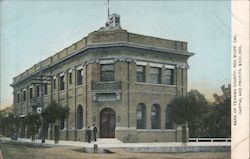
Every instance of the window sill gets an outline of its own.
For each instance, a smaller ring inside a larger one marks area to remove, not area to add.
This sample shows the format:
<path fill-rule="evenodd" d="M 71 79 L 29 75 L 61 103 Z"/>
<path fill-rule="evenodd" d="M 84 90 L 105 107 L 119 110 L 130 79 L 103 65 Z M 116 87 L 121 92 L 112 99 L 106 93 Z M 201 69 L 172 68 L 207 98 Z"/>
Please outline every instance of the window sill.
<path fill-rule="evenodd" d="M 150 131 L 148 132 L 163 132 L 161 131 L 170 132 L 174 132 L 177 130 L 173 129 L 136 129 L 136 131 L 146 132 Z"/>
<path fill-rule="evenodd" d="M 177 87 L 177 85 L 173 85 L 161 84 L 147 83 L 140 82 L 136 82 L 135 84 L 144 85 L 159 86 L 172 87 Z"/>

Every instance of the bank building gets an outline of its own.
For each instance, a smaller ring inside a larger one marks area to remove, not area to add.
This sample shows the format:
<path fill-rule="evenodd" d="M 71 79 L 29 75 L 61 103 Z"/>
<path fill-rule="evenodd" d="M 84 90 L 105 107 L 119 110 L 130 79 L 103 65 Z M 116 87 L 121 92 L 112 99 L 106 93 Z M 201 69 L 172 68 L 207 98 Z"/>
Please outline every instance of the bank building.
<path fill-rule="evenodd" d="M 108 17 L 106 25 L 98 30 L 90 33 L 85 37 L 70 46 L 40 62 L 14 78 L 12 83 L 14 99 L 13 105 L 15 114 L 20 117 L 24 117 L 29 113 L 39 112 L 47 106 L 53 101 L 55 101 L 65 107 L 69 107 L 69 115 L 67 119 L 59 122 L 59 132 L 61 140 L 86 141 L 86 127 L 95 124 L 98 128 L 97 138 L 115 138 L 124 142 L 172 142 L 181 140 L 181 129 L 170 120 L 171 113 L 168 107 L 168 103 L 177 96 L 185 95 L 187 91 L 187 82 L 188 58 L 194 54 L 187 51 L 187 42 L 163 39 L 159 38 L 131 33 L 121 28 L 120 17 L 118 14 L 113 14 Z M 34 77 L 41 74 L 52 78 L 50 84 L 34 84 Z M 27 125 L 22 124 L 19 131 L 20 137 L 25 137 L 26 133 Z M 47 130 L 47 137 L 50 139 L 52 130 L 50 125 Z"/>

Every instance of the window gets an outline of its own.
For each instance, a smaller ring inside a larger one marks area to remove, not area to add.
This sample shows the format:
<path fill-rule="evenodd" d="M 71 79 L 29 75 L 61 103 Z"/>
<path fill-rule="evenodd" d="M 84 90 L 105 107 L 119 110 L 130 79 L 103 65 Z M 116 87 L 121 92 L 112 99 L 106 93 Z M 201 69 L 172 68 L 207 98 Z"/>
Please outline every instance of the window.
<path fill-rule="evenodd" d="M 137 78 L 136 81 L 139 82 L 145 82 L 145 66 L 141 66 L 137 65 L 136 68 L 136 74 Z"/>
<path fill-rule="evenodd" d="M 39 85 L 36 85 L 36 97 L 39 97 L 40 95 L 40 89 Z"/>
<path fill-rule="evenodd" d="M 114 81 L 114 65 L 112 64 L 102 64 L 101 67 L 101 76 L 100 74 L 101 81 L 105 82 L 106 81 Z"/>
<path fill-rule="evenodd" d="M 77 69 L 77 85 L 82 85 L 83 81 L 83 69 L 79 69 L 78 71 Z"/>
<path fill-rule="evenodd" d="M 54 75 L 53 80 L 53 89 L 56 89 L 56 77 Z"/>
<path fill-rule="evenodd" d="M 25 89 L 24 91 L 23 89 L 23 101 L 26 101 L 26 94 L 27 94 Z"/>
<path fill-rule="evenodd" d="M 48 93 L 48 84 L 46 83 L 44 83 L 44 94 L 47 95 Z"/>
<path fill-rule="evenodd" d="M 30 88 L 29 89 L 29 99 L 33 99 L 33 87 L 32 87 Z"/>
<path fill-rule="evenodd" d="M 151 67 L 150 68 L 150 83 L 159 84 L 161 83 L 161 68 Z"/>
<path fill-rule="evenodd" d="M 64 130 L 65 125 L 64 124 L 64 118 L 62 116 L 60 119 L 60 125 L 59 123 L 61 131 L 63 128 Z"/>
<path fill-rule="evenodd" d="M 68 83 L 71 84 L 72 84 L 72 72 L 69 72 L 68 75 Z"/>
<path fill-rule="evenodd" d="M 173 71 L 175 70 L 171 69 L 166 69 L 165 72 L 164 80 L 163 83 L 169 85 L 173 85 L 174 84 L 173 77 Z"/>
<path fill-rule="evenodd" d="M 137 129 L 145 129 L 146 125 L 145 127 L 146 119 L 146 108 L 144 104 L 142 103 L 140 103 L 137 107 L 137 111 L 136 115 L 137 121 Z"/>
<path fill-rule="evenodd" d="M 16 98 L 18 104 L 20 101 L 20 93 L 17 93 L 17 100 Z"/>
<path fill-rule="evenodd" d="M 82 129 L 83 125 L 83 109 L 81 105 L 78 105 L 77 112 L 77 129 Z"/>
<path fill-rule="evenodd" d="M 165 128 L 168 129 L 173 129 L 173 122 L 171 120 L 171 112 L 170 107 L 167 106 L 165 110 L 165 116 L 166 114 L 165 119 Z"/>
<path fill-rule="evenodd" d="M 158 104 L 154 104 L 152 107 L 151 114 L 151 128 L 154 129 L 159 129 L 160 127 L 160 106 Z"/>
<path fill-rule="evenodd" d="M 64 90 L 64 84 L 65 86 L 64 82 L 65 84 L 64 78 L 65 76 L 63 74 L 61 77 L 60 75 L 59 82 L 59 87 L 60 85 L 59 90 L 61 90 L 59 91 Z"/>

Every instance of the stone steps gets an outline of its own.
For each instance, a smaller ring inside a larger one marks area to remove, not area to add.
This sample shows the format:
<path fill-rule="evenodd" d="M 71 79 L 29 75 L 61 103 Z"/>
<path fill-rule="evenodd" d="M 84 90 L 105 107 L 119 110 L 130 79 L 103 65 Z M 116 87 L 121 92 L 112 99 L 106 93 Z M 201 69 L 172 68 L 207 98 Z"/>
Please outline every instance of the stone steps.
<path fill-rule="evenodd" d="M 116 138 L 98 138 L 97 141 L 97 143 L 102 144 L 119 144 L 124 143 Z"/>

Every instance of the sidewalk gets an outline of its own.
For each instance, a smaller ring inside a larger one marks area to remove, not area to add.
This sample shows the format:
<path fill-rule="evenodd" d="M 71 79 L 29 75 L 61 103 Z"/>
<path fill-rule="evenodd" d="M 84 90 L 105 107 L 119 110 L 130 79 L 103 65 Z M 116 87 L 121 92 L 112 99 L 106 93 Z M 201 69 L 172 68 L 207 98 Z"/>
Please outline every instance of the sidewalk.
<path fill-rule="evenodd" d="M 71 146 L 82 147 L 91 151 L 92 151 L 93 148 L 95 144 L 99 146 L 97 147 L 102 149 L 113 148 L 126 148 L 128 151 L 133 152 L 207 152 L 230 151 L 230 147 L 231 143 L 229 142 L 191 142 L 187 143 L 187 146 L 182 146 L 182 142 L 165 142 L 143 143 L 123 143 L 120 141 L 116 139 L 97 139 L 97 142 L 91 142 L 91 143 L 76 141 L 66 141 L 60 140 L 58 144 L 54 144 L 54 140 L 45 140 L 45 144 L 41 144 L 41 139 L 37 139 L 35 142 L 31 142 L 31 139 L 24 138 L 20 138 L 19 137 L 17 141 L 11 141 L 10 138 L 2 137 L 1 138 L 0 142 L 13 142 L 30 144 L 35 145 L 41 145 L 53 147 L 58 146 Z"/>

